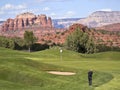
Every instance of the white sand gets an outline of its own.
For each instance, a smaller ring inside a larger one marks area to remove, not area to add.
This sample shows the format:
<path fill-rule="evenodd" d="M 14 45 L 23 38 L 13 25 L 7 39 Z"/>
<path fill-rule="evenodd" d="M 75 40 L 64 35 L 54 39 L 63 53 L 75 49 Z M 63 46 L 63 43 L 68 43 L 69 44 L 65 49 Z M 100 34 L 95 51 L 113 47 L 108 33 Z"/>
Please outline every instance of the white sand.
<path fill-rule="evenodd" d="M 47 72 L 51 74 L 62 75 L 75 75 L 76 73 L 71 72 L 67 72 L 55 71 L 49 71 Z"/>

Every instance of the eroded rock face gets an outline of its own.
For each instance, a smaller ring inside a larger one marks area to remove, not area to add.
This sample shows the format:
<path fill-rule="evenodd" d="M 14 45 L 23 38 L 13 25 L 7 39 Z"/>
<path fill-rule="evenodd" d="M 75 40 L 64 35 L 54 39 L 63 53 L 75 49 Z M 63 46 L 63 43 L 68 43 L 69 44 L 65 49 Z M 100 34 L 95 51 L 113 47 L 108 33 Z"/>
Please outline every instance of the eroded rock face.
<path fill-rule="evenodd" d="M 8 19 L 8 26 L 9 30 L 13 30 L 14 24 L 14 20 L 12 19 Z"/>
<path fill-rule="evenodd" d="M 47 17 L 44 15 L 40 15 L 39 19 L 40 17 L 40 25 L 44 27 L 47 27 Z"/>
<path fill-rule="evenodd" d="M 50 17 L 48 19 L 47 16 L 42 14 L 42 15 L 35 16 L 34 14 L 28 12 L 26 13 L 22 13 L 24 14 L 17 15 L 15 19 L 6 19 L 8 20 L 3 23 L 5 24 L 2 24 L 2 29 L 1 27 L 2 31 L 15 30 L 19 30 L 23 29 L 27 27 L 27 28 L 33 26 L 31 27 L 35 27 L 38 26 L 39 28 L 39 26 L 43 28 L 47 28 L 45 27 L 50 28 L 52 28 L 52 21 Z"/>
<path fill-rule="evenodd" d="M 47 26 L 52 28 L 52 19 L 49 17 L 48 16 Z"/>
<path fill-rule="evenodd" d="M 20 29 L 24 27 L 24 23 L 22 18 L 21 18 L 19 19 L 18 20 L 18 26 L 17 24 L 18 29 Z"/>
<path fill-rule="evenodd" d="M 12 30 L 17 30 L 18 28 L 18 19 L 14 19 L 14 29 Z"/>

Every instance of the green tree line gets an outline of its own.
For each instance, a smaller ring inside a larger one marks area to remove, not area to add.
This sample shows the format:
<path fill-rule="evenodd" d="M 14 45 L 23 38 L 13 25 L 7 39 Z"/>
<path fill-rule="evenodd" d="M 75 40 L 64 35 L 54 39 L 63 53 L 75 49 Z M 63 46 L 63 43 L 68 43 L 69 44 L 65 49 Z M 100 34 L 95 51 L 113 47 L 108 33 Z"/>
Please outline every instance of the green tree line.
<path fill-rule="evenodd" d="M 25 31 L 24 35 L 24 39 L 16 37 L 12 38 L 4 37 L 5 36 L 0 36 L 0 47 L 8 48 L 18 50 L 28 50 L 29 52 L 34 51 L 44 50 L 45 49 L 50 47 L 46 44 L 42 44 L 36 43 L 37 39 L 34 35 L 32 31 Z"/>
<path fill-rule="evenodd" d="M 22 49 L 23 48 L 25 44 L 24 45 L 24 40 L 16 37 L 14 38 L 10 38 L 2 36 L 0 36 L 0 47 L 3 47 L 13 49 Z"/>
<path fill-rule="evenodd" d="M 71 50 L 81 53 L 89 53 L 87 54 L 92 53 L 98 52 L 111 51 L 120 51 L 120 47 L 116 47 L 103 45 L 96 45 L 92 37 L 90 36 L 86 33 L 81 30 L 79 29 L 81 28 L 77 28 L 74 32 L 69 35 L 68 36 L 66 39 L 66 41 L 64 45 L 60 45 L 62 46 L 70 50 Z M 37 40 L 34 35 L 32 31 L 26 31 L 24 34 L 24 39 L 18 38 L 19 37 L 10 38 L 2 36 L 0 36 L 0 47 L 11 48 L 9 49 L 24 50 L 28 50 L 30 52 L 31 50 L 36 51 L 43 50 L 50 47 L 49 46 L 47 43 L 43 45 L 43 44 L 36 43 Z"/>

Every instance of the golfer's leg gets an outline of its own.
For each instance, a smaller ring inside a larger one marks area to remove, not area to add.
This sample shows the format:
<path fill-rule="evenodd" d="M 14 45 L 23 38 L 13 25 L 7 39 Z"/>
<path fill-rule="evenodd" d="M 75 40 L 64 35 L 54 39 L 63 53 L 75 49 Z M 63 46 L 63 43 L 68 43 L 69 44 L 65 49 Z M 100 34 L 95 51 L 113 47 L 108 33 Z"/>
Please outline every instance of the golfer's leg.
<path fill-rule="evenodd" d="M 92 80 L 90 80 L 90 85 L 92 85 Z"/>

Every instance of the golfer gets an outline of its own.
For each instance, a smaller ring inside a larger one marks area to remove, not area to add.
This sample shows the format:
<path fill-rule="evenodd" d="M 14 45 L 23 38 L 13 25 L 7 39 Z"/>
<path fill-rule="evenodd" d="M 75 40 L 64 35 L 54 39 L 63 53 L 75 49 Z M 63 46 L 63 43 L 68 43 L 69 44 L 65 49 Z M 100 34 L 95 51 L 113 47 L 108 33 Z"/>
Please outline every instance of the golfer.
<path fill-rule="evenodd" d="M 93 72 L 94 71 L 90 70 L 88 72 L 88 81 L 90 87 L 92 84 L 92 78 Z"/>

